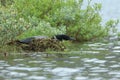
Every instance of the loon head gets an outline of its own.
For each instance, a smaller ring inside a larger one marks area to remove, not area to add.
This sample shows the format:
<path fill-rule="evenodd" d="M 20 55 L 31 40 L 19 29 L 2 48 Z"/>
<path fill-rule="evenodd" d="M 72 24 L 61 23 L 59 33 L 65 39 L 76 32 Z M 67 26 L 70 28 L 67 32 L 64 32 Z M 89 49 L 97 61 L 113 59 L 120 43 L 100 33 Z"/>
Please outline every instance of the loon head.
<path fill-rule="evenodd" d="M 76 40 L 74 38 L 64 34 L 59 34 L 54 36 L 51 38 L 54 39 L 61 41 L 66 40 Z"/>

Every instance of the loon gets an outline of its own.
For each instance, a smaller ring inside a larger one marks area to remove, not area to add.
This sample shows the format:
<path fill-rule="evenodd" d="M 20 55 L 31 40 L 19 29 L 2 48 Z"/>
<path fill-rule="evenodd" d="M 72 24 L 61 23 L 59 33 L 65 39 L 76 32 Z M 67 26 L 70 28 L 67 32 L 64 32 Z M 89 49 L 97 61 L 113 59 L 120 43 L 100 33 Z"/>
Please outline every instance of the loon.
<path fill-rule="evenodd" d="M 21 40 L 17 40 L 17 43 L 28 44 L 32 42 L 33 40 L 44 39 L 54 39 L 59 41 L 68 40 L 76 40 L 73 38 L 68 36 L 68 35 L 63 34 L 60 34 L 56 35 L 51 38 L 50 38 L 46 36 L 34 36 L 26 38 Z"/>
<path fill-rule="evenodd" d="M 45 36 L 33 36 L 28 38 L 20 40 L 19 39 L 19 43 L 28 44 L 32 42 L 33 40 L 42 39 L 47 39 L 49 37 Z"/>

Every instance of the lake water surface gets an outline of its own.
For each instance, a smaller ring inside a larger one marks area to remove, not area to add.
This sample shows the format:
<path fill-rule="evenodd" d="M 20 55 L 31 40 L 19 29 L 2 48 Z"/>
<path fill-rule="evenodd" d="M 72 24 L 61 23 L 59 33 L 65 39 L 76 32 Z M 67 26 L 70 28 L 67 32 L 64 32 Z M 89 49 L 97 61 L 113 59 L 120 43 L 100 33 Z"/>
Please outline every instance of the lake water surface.
<path fill-rule="evenodd" d="M 14 55 L 12 57 L 12 55 L 5 57 L 0 56 L 0 80 L 120 80 L 120 41 L 112 41 L 108 42 L 104 41 L 106 42 L 90 42 L 82 44 L 80 44 L 80 46 L 76 47 L 80 50 L 79 52 L 75 52 L 65 55 L 57 57 L 53 56 L 47 58 L 46 59 L 44 55 L 41 55 L 41 53 L 30 53 L 30 55 L 29 56 L 21 55 L 22 56 Z"/>

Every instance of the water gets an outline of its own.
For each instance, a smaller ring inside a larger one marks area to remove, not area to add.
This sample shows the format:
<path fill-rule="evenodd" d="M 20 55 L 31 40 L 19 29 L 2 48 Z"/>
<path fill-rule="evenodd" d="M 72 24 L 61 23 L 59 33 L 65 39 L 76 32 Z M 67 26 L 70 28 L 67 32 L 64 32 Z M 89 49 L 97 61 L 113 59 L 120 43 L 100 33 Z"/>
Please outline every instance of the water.
<path fill-rule="evenodd" d="M 16 55 L 4 57 L 1 56 L 0 65 L 0 80 L 120 80 L 120 53 L 120 41 L 117 41 L 117 44 L 109 42 L 90 42 L 79 45 L 81 46 L 77 49 L 82 50 L 78 52 L 74 52 L 69 55 L 70 54 L 64 55 L 62 56 L 64 57 L 51 56 L 47 58 L 45 58 L 45 56 L 40 53 L 32 53 L 28 56 L 22 55 L 16 56 Z"/>
<path fill-rule="evenodd" d="M 76 48 L 81 51 L 77 52 L 79 51 L 74 52 L 69 55 L 65 55 L 62 57 L 52 56 L 48 58 L 44 58 L 46 57 L 40 53 L 32 53 L 29 55 L 8 55 L 7 57 L 3 57 L 2 53 L 0 56 L 0 80 L 120 80 L 120 41 L 109 40 L 111 41 L 99 42 L 90 42 L 78 45 L 80 45 Z M 95 2 L 101 2 L 103 5 L 102 12 L 101 10 L 101 15 L 103 15 L 103 22 L 105 22 L 110 19 L 119 19 L 120 17 L 120 11 L 119 6 L 120 0 L 92 0 Z M 119 30 L 119 25 L 118 28 Z"/>

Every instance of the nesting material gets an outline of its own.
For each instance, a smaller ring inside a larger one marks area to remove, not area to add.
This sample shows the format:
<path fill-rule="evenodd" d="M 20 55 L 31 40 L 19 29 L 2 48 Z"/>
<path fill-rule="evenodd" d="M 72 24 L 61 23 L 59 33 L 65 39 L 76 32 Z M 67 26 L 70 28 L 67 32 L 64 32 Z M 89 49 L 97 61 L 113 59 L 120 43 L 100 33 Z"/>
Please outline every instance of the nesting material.
<path fill-rule="evenodd" d="M 43 52 L 47 50 L 56 51 L 64 51 L 65 47 L 62 42 L 54 39 L 35 39 L 37 40 L 32 40 L 32 42 L 26 45 L 21 45 L 22 49 L 25 50 L 36 51 Z"/>

